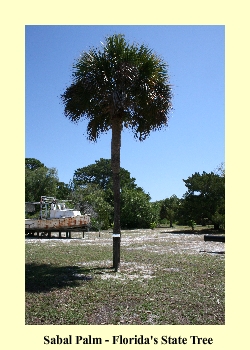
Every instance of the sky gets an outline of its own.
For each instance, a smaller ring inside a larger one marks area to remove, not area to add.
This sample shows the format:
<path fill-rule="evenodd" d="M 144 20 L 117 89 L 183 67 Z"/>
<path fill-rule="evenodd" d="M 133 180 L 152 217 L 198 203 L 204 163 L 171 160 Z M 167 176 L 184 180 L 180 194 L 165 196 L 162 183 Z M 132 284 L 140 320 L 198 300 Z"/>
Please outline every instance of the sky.
<path fill-rule="evenodd" d="M 96 143 L 88 141 L 86 135 L 87 120 L 76 124 L 71 122 L 64 116 L 64 107 L 60 97 L 71 83 L 72 69 L 75 60 L 79 58 L 82 52 L 94 47 L 101 48 L 106 37 L 115 33 L 124 34 L 127 41 L 131 43 L 145 44 L 164 60 L 168 65 L 168 72 L 173 91 L 173 109 L 170 114 L 168 127 L 160 131 L 152 132 L 144 142 L 137 141 L 128 129 L 122 132 L 121 157 L 121 166 L 130 172 L 137 185 L 143 188 L 145 192 L 150 194 L 152 202 L 175 195 L 181 199 L 187 189 L 183 180 L 197 172 L 213 172 L 225 159 L 225 27 L 218 25 L 94 25 L 26 25 L 25 30 L 25 157 L 38 159 L 47 167 L 57 168 L 59 180 L 68 183 L 73 177 L 75 170 L 93 164 L 101 158 L 110 158 L 111 146 L 111 132 L 101 135 Z"/>

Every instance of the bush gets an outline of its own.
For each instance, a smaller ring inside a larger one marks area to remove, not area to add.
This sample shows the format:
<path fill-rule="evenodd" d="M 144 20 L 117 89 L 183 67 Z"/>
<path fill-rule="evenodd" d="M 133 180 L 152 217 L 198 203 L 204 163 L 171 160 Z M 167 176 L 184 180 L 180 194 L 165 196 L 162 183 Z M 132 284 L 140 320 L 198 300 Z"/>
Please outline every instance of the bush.
<path fill-rule="evenodd" d="M 148 195 L 141 190 L 129 190 L 127 189 L 121 192 L 121 227 L 130 229 L 133 228 L 150 228 L 152 223 L 157 222 L 157 215 L 153 204 L 149 202 L 150 198 Z"/>

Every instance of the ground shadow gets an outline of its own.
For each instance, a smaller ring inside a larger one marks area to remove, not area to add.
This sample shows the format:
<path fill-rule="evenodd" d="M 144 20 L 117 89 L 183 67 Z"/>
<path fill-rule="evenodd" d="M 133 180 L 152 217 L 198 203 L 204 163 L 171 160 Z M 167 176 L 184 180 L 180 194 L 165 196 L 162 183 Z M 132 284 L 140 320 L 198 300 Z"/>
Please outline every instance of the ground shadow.
<path fill-rule="evenodd" d="M 111 267 L 103 268 L 83 268 L 76 266 L 55 266 L 48 264 L 36 264 L 32 263 L 30 264 L 26 264 L 25 269 L 25 288 L 26 292 L 35 293 L 45 292 L 49 292 L 54 289 L 59 289 L 67 287 L 76 287 L 84 283 L 91 282 L 95 274 L 101 273 L 109 269 L 109 273 L 115 270 Z"/>
<path fill-rule="evenodd" d="M 163 231 L 165 230 L 159 232 L 162 233 L 179 234 L 192 234 L 196 235 L 213 234 L 225 234 L 225 231 L 223 230 L 208 229 L 196 230 L 188 229 L 182 230 L 178 230 L 172 229 L 174 230 Z"/>
<path fill-rule="evenodd" d="M 80 237 L 66 237 L 64 233 L 61 237 L 53 235 L 50 238 L 47 234 L 43 235 L 40 234 L 39 236 L 35 235 L 27 235 L 29 234 L 25 235 L 25 239 L 30 240 L 32 239 L 37 240 L 35 239 L 44 240 L 63 240 L 61 239 L 66 240 L 82 240 L 82 236 Z"/>

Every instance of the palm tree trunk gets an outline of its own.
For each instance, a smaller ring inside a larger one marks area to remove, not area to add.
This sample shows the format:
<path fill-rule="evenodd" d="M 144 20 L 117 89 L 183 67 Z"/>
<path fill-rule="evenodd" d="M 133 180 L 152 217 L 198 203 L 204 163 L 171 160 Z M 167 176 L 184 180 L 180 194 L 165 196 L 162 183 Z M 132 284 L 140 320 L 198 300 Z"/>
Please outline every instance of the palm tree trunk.
<path fill-rule="evenodd" d="M 111 165 L 113 181 L 114 203 L 114 216 L 113 239 L 113 266 L 116 272 L 118 270 L 120 263 L 120 244 L 121 236 L 120 238 L 121 233 L 120 224 L 120 158 L 121 136 L 121 123 L 119 117 L 114 117 L 112 121 L 112 130 L 111 153 Z"/>

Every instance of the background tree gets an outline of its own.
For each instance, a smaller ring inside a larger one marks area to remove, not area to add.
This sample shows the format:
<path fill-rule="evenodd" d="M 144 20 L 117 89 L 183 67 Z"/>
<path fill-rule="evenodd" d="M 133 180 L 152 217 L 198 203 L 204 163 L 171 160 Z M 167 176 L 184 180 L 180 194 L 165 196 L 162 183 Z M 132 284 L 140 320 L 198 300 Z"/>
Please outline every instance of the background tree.
<path fill-rule="evenodd" d="M 214 224 L 217 228 L 225 228 L 225 163 L 223 162 L 214 170 L 215 174 L 219 175 L 223 183 L 224 189 L 224 196 L 221 196 L 221 198 L 219 202 L 218 200 L 218 204 L 215 212 L 212 217 L 212 220 Z"/>
<path fill-rule="evenodd" d="M 38 160 L 34 158 L 25 158 L 25 169 L 28 170 L 33 170 L 43 167 L 45 167 L 45 165 L 41 162 Z"/>
<path fill-rule="evenodd" d="M 74 188 L 71 194 L 71 198 L 75 207 L 83 213 L 91 215 L 91 226 L 96 229 L 100 230 L 101 228 L 105 229 L 109 228 L 112 211 L 112 206 L 106 201 L 105 196 L 105 191 L 97 184 L 92 183 L 88 183 L 86 186 L 82 187 L 78 186 Z"/>
<path fill-rule="evenodd" d="M 134 228 L 149 228 L 152 223 L 157 221 L 157 217 L 154 210 L 153 206 L 150 202 L 150 196 L 141 189 L 129 189 L 125 188 L 121 194 L 121 227 L 129 229 Z"/>
<path fill-rule="evenodd" d="M 170 227 L 173 227 L 173 224 L 174 222 L 177 218 L 180 205 L 180 201 L 178 197 L 176 195 L 172 195 L 170 198 L 166 198 L 166 199 L 162 201 L 160 213 L 161 220 L 162 219 L 166 218 L 169 222 L 170 223 Z"/>
<path fill-rule="evenodd" d="M 113 205 L 113 184 L 111 164 L 111 159 L 105 159 L 101 158 L 101 159 L 97 161 L 93 164 L 78 169 L 74 172 L 73 179 L 73 184 L 76 188 L 79 186 L 83 188 L 88 184 L 95 184 L 105 191 L 105 198 L 109 204 Z M 125 188 L 130 189 L 134 189 L 138 187 L 135 183 L 135 178 L 131 177 L 130 172 L 121 167 L 120 169 L 121 191 Z"/>
<path fill-rule="evenodd" d="M 135 182 L 135 178 L 131 177 L 130 172 L 121 167 L 120 171 L 121 183 L 121 228 L 145 228 L 150 227 L 150 224 L 158 220 L 158 215 L 154 214 L 153 206 L 150 202 L 150 196 L 144 192 L 142 188 L 137 186 Z M 77 169 L 74 173 L 73 182 L 75 202 L 77 197 L 80 195 L 82 203 L 86 203 L 86 198 L 91 199 L 90 198 L 90 191 L 93 190 L 93 199 L 98 197 L 95 193 L 96 189 L 102 190 L 102 205 L 104 206 L 103 199 L 107 203 L 110 213 L 110 226 L 113 222 L 112 218 L 113 214 L 113 185 L 111 165 L 111 160 L 102 158 L 98 161 L 95 161 L 95 163 L 82 168 Z M 85 210 L 83 204 L 80 210 Z"/>
<path fill-rule="evenodd" d="M 56 198 L 60 200 L 65 200 L 70 198 L 71 193 L 72 189 L 70 184 L 67 184 L 61 181 L 58 181 L 57 185 Z"/>
<path fill-rule="evenodd" d="M 111 152 L 111 164 L 113 181 L 114 203 L 114 226 L 113 233 L 119 236 L 113 238 L 113 265 L 117 272 L 120 262 L 120 160 L 121 132 L 124 126 L 130 127 L 139 140 L 144 140 L 152 130 L 158 130 L 167 125 L 168 119 L 168 114 L 171 109 L 171 101 L 172 95 L 167 72 L 167 64 L 160 58 L 144 45 L 128 44 L 123 35 L 118 34 L 106 38 L 102 49 L 93 48 L 83 54 L 75 63 L 73 69 L 73 81 L 62 96 L 65 114 L 71 121 L 77 122 L 82 118 L 88 119 L 87 133 L 90 140 L 96 141 L 100 134 L 112 129 Z"/>
<path fill-rule="evenodd" d="M 214 171 L 214 173 L 220 176 L 221 177 L 225 178 L 225 163 L 223 162 L 219 164 Z"/>
<path fill-rule="evenodd" d="M 212 172 L 210 173 L 203 172 L 202 174 L 196 172 L 185 180 L 183 180 L 188 190 L 187 191 L 184 196 L 183 206 L 182 209 L 185 213 L 187 220 L 194 220 L 198 224 L 205 225 L 209 221 L 213 223 L 216 230 L 223 225 L 223 217 L 225 209 L 225 177 L 219 175 Z"/>
<path fill-rule="evenodd" d="M 28 202 L 39 201 L 42 195 L 51 196 L 57 196 L 58 183 L 59 181 L 57 171 L 55 168 L 48 168 L 42 163 L 40 161 L 33 158 L 26 158 L 25 161 L 25 201 Z"/>

